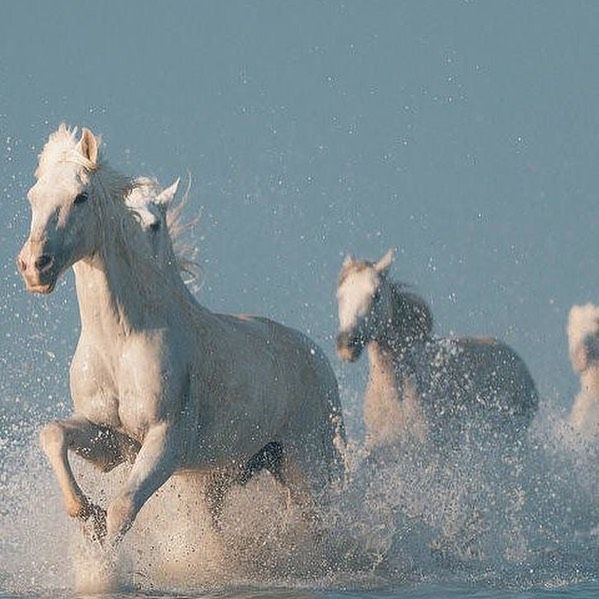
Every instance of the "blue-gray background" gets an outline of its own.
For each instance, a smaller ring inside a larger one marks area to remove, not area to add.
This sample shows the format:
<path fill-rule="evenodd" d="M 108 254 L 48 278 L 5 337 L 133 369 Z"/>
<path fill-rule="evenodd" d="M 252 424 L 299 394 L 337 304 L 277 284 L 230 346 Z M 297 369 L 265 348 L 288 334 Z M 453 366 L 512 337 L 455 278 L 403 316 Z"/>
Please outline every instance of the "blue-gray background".
<path fill-rule="evenodd" d="M 340 2 L 336 1 L 62 2 L 3 2 L 0 6 L 0 182 L 2 195 L 0 231 L 0 391 L 9 413 L 31 405 L 44 412 L 68 411 L 66 370 L 78 333 L 78 316 L 71 278 L 49 298 L 27 296 L 15 272 L 14 257 L 27 233 L 29 213 L 25 199 L 40 146 L 61 121 L 86 125 L 103 135 L 111 163 L 132 174 L 155 174 L 165 183 L 189 171 L 193 179 L 191 215 L 203 206 L 202 222 L 196 233 L 205 272 L 202 301 L 215 310 L 263 313 L 310 332 L 329 352 L 343 378 L 351 370 L 336 364 L 331 337 L 335 330 L 334 286 L 343 251 L 374 258 L 393 245 L 400 249 L 394 275 L 413 284 L 432 302 L 439 332 L 494 334 L 507 340 L 526 358 L 543 394 L 568 404 L 577 387 L 568 363 L 564 326 L 568 309 L 573 303 L 599 299 L 599 278 L 597 266 L 599 119 L 599 2 Z"/>

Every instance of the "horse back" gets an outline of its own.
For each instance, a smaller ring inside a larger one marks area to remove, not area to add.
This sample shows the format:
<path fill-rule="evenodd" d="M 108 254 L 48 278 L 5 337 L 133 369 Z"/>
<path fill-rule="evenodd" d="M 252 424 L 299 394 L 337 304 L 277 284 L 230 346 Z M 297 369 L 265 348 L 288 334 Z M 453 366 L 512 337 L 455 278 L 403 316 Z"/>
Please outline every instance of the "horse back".
<path fill-rule="evenodd" d="M 432 361 L 440 371 L 444 370 L 453 389 L 452 395 L 457 395 L 459 399 L 466 399 L 484 408 L 484 404 L 493 404 L 501 410 L 516 416 L 532 417 L 538 406 L 538 395 L 534 381 L 524 361 L 515 350 L 505 343 L 497 339 L 489 337 L 459 337 L 439 339 L 433 342 L 432 353 L 437 355 Z"/>

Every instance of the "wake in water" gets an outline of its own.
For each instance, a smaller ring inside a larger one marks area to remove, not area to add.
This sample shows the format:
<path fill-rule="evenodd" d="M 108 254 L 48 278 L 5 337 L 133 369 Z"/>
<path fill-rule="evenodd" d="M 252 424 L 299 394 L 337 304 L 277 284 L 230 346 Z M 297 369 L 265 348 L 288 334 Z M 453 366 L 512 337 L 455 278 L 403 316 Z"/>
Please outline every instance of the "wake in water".
<path fill-rule="evenodd" d="M 112 556 L 82 536 L 78 526 L 65 516 L 55 482 L 35 443 L 35 425 L 22 421 L 5 441 L 7 451 L 1 474 L 6 498 L 0 518 L 1 587 L 16 594 L 70 588 L 91 591 L 111 589 L 199 589 L 245 585 L 340 588 L 389 587 L 408 582 L 473 582 L 504 586 L 561 585 L 593 579 L 597 575 L 599 522 L 599 477 L 594 450 L 570 431 L 557 407 L 545 408 L 537 417 L 526 444 L 516 451 L 500 453 L 491 446 L 483 450 L 467 446 L 440 455 L 413 438 L 377 455 L 367 454 L 360 442 L 351 442 L 348 451 L 348 478 L 314 528 L 309 528 L 274 479 L 266 472 L 244 487 L 235 487 L 224 508 L 221 532 L 214 531 L 202 499 L 202 477 L 176 476 L 147 503 L 117 556 Z M 104 505 L 127 473 L 125 467 L 106 477 L 77 461 L 77 475 L 95 499 Z"/>

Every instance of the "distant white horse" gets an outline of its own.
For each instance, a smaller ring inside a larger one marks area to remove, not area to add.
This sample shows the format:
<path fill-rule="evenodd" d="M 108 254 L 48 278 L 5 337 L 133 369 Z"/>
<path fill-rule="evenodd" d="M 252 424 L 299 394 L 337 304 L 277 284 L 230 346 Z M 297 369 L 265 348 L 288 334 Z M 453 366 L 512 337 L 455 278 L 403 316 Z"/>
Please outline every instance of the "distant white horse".
<path fill-rule="evenodd" d="M 37 181 L 28 194 L 32 210 L 32 230 L 16 262 L 30 292 L 51 293 L 62 273 L 73 265 L 81 318 L 81 336 L 71 365 L 70 380 L 75 416 L 45 426 L 39 437 L 60 485 L 68 514 L 83 520 L 93 518 L 98 536 L 106 532 L 112 544 L 121 539 L 148 498 L 174 473 L 189 470 L 228 473 L 234 481 L 255 467 L 269 467 L 295 500 L 307 508 L 342 471 L 343 428 L 336 379 L 326 358 L 315 344 L 301 333 L 264 318 L 217 315 L 199 305 L 190 295 L 179 274 L 174 254 L 163 265 L 147 252 L 145 234 L 123 199 L 131 190 L 133 182 L 110 168 L 99 152 L 99 140 L 86 128 L 79 138 L 62 124 L 45 145 L 35 174 Z M 91 504 L 75 479 L 67 457 L 70 449 L 107 472 L 127 459 L 134 462 L 126 483 L 108 507 L 105 522 L 103 510 Z"/>
<path fill-rule="evenodd" d="M 580 390 L 573 404 L 570 415 L 570 422 L 575 431 L 589 440 L 599 440 L 599 307 L 589 303 L 581 306 L 573 306 L 570 311 L 567 330 L 571 363 L 574 369 L 580 376 Z"/>
<path fill-rule="evenodd" d="M 432 314 L 424 300 L 388 278 L 388 271 L 393 261 L 393 251 L 389 252 L 376 263 L 347 257 L 341 269 L 337 292 L 340 329 L 337 339 L 337 353 L 343 360 L 354 361 L 359 357 L 364 347 L 368 347 L 370 370 L 364 406 L 364 416 L 369 447 L 375 447 L 397 441 L 408 433 L 437 442 L 457 443 L 467 435 L 479 436 L 499 433 L 515 439 L 525 431 L 537 408 L 538 398 L 534 383 L 525 364 L 512 349 L 497 340 L 461 337 L 451 338 L 437 338 L 432 335 Z"/>
<path fill-rule="evenodd" d="M 154 257 L 163 267 L 170 268 L 169 260 L 172 258 L 173 252 L 180 271 L 194 278 L 198 276 L 199 267 L 195 259 L 196 250 L 182 239 L 183 234 L 198 223 L 199 217 L 185 223 L 182 218 L 182 213 L 188 199 L 190 185 L 179 203 L 175 204 L 174 199 L 178 189 L 180 179 L 175 180 L 170 186 L 163 188 L 155 178 L 147 177 L 137 177 L 133 182 L 133 187 L 125 198 L 125 203 L 133 212 L 144 232 L 151 253 Z"/>

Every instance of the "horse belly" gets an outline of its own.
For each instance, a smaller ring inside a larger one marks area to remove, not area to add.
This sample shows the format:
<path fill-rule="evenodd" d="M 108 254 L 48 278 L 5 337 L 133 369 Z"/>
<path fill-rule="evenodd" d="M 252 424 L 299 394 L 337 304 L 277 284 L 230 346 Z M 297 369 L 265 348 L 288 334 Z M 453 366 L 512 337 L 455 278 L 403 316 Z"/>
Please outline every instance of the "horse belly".
<path fill-rule="evenodd" d="M 218 395 L 204 395 L 199 388 L 196 405 L 197 417 L 189 419 L 187 435 L 192 439 L 188 453 L 188 462 L 193 468 L 219 467 L 236 462 L 244 462 L 270 442 L 281 441 L 282 430 L 287 420 L 288 409 L 283 387 L 265 385 L 250 385 L 228 390 L 225 398 Z"/>

